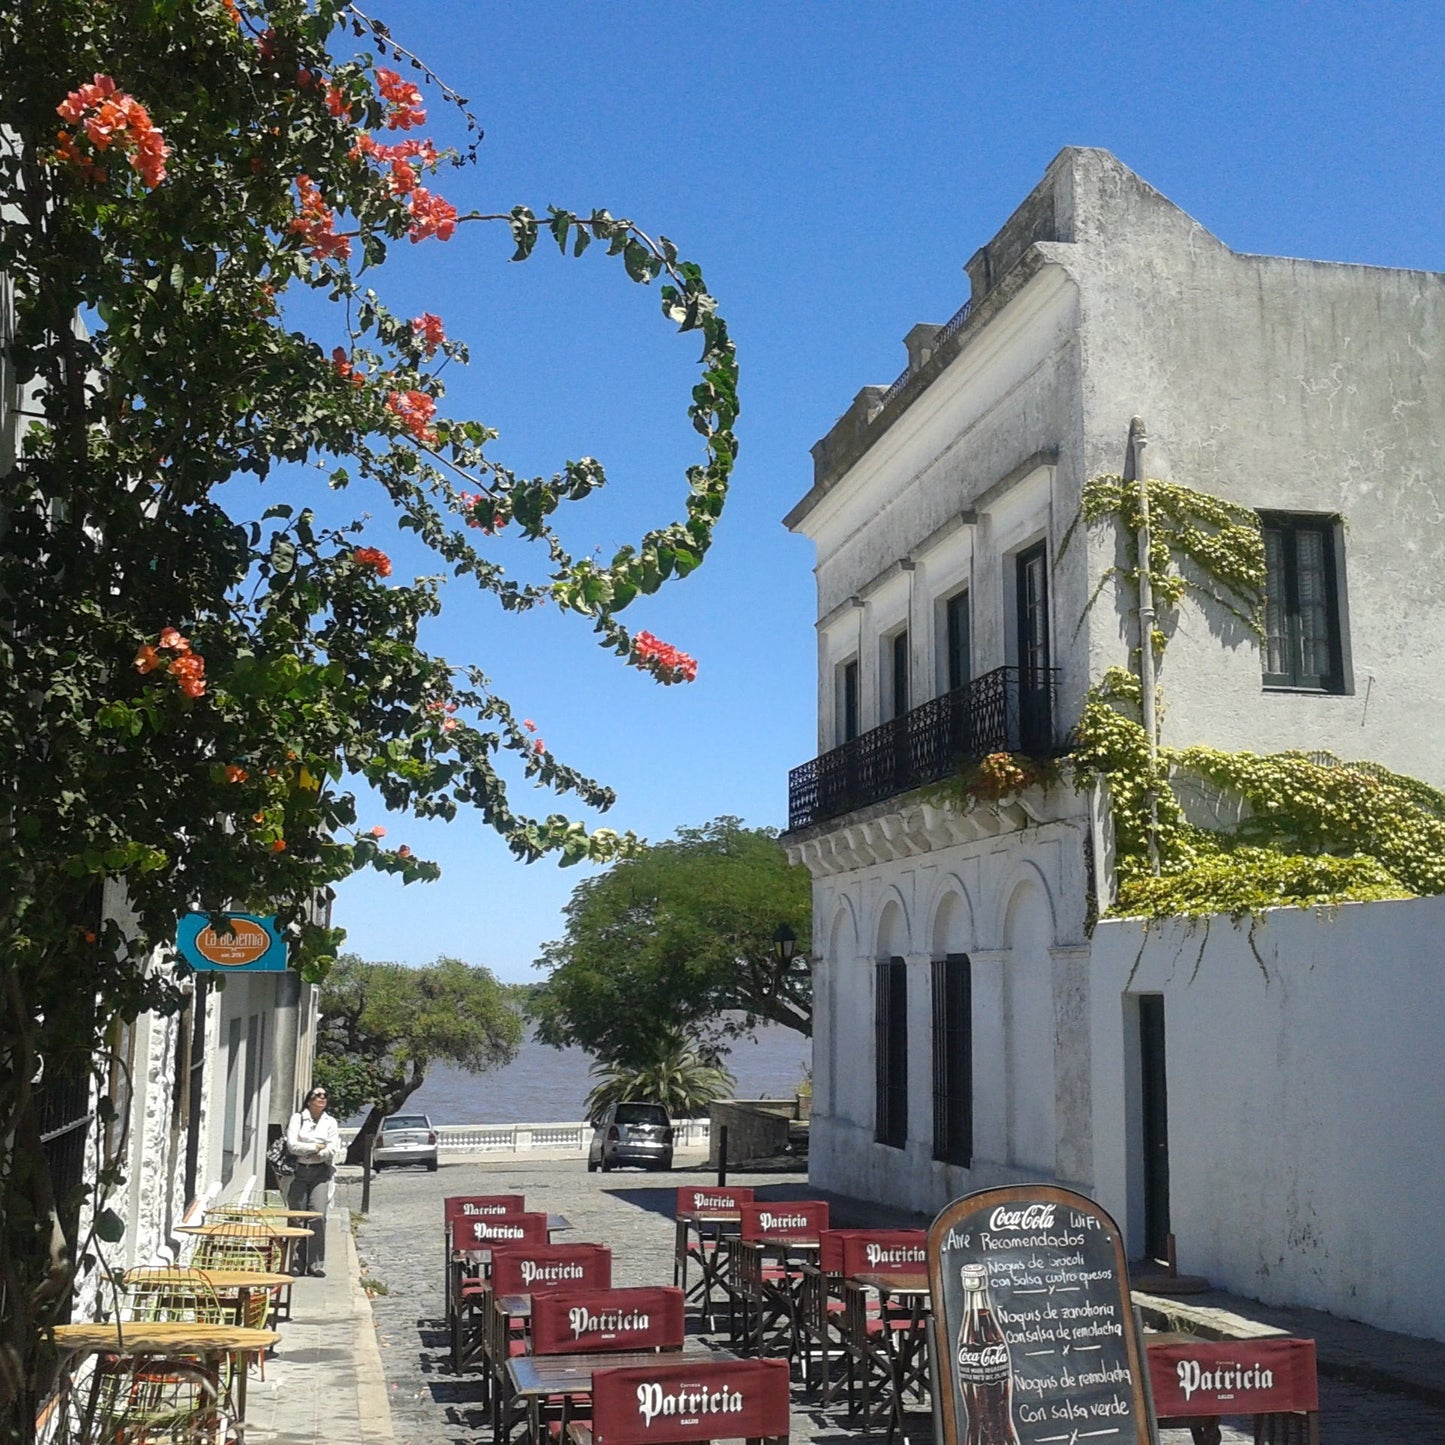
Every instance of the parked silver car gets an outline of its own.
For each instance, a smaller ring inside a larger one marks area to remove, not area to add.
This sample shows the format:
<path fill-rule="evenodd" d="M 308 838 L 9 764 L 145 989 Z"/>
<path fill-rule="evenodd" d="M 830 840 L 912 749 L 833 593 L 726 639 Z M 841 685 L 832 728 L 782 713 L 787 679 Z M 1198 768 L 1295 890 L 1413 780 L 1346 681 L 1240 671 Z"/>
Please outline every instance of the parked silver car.
<path fill-rule="evenodd" d="M 384 1120 L 373 1147 L 372 1162 L 374 1169 L 379 1170 L 385 1164 L 424 1164 L 430 1172 L 438 1169 L 438 1136 L 426 1113 L 392 1115 Z"/>
<path fill-rule="evenodd" d="M 594 1133 L 589 1149 L 587 1168 L 591 1173 L 599 1168 L 605 1172 L 618 1165 L 635 1165 L 643 1168 L 664 1170 L 671 1169 L 673 1154 L 673 1128 L 665 1106 L 657 1103 L 624 1102 L 610 1105 L 593 1121 Z"/>

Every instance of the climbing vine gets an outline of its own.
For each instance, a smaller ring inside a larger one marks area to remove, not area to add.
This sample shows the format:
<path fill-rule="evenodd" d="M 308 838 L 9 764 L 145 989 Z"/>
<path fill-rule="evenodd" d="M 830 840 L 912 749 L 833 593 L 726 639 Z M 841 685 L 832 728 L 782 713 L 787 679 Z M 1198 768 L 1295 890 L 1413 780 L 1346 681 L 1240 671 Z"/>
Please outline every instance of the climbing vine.
<path fill-rule="evenodd" d="M 1284 904 L 1304 906 L 1398 898 L 1445 892 L 1445 793 L 1371 763 L 1343 761 L 1331 754 L 1231 752 L 1198 746 L 1159 749 L 1152 765 L 1141 705 L 1141 679 L 1123 668 L 1111 668 L 1089 693 L 1073 740 L 1072 763 L 1076 786 L 1102 774 L 1109 786 L 1117 848 L 1115 914 L 1199 918 L 1222 912 L 1238 918 Z M 1189 594 L 1243 622 L 1258 636 L 1266 573 L 1259 519 L 1249 510 L 1179 485 L 1150 480 L 1149 574 L 1159 612 L 1153 646 L 1161 656 L 1177 623 L 1179 605 Z M 1137 484 L 1106 475 L 1085 484 L 1080 510 L 1060 546 L 1061 555 L 1078 527 L 1113 524 L 1123 532 L 1126 563 L 1107 569 L 1085 606 L 1085 614 L 1113 578 L 1138 591 L 1140 504 Z M 1225 796 L 1238 808 L 1238 821 L 1231 828 L 1207 828 L 1188 821 L 1177 791 L 1192 781 Z"/>

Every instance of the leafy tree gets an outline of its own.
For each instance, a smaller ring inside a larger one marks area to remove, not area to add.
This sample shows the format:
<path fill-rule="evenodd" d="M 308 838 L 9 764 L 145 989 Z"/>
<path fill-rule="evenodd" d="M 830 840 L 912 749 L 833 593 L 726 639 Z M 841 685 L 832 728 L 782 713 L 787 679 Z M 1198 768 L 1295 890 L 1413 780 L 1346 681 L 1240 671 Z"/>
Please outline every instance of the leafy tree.
<path fill-rule="evenodd" d="M 721 817 L 699 828 L 682 828 L 674 839 L 648 847 L 577 885 L 565 909 L 566 935 L 546 946 L 537 966 L 550 972 L 530 1004 L 542 1040 L 559 1047 L 575 1043 L 606 1061 L 634 1061 L 657 1053 L 656 1035 L 686 1035 L 714 1062 L 728 1039 L 752 1032 L 761 1021 L 779 1023 L 808 1035 L 811 1030 L 811 978 L 804 963 L 781 966 L 775 956 L 773 934 L 784 923 L 802 940 L 810 936 L 810 885 L 807 870 L 789 865 L 773 830 L 746 828 L 736 817 Z"/>
<path fill-rule="evenodd" d="M 333 1112 L 343 1119 L 369 1105 L 372 1110 L 353 1144 L 350 1158 L 360 1158 L 366 1135 L 375 1133 L 383 1118 L 396 1111 L 423 1085 L 429 1065 L 442 1061 L 476 1074 L 512 1060 L 523 1035 L 522 1019 L 508 1001 L 506 991 L 490 971 L 446 956 L 426 968 L 410 968 L 393 963 L 371 963 L 348 953 L 331 968 L 322 986 L 315 1078 L 327 1086 Z"/>
<path fill-rule="evenodd" d="M 724 1068 L 704 1058 L 685 1036 L 669 1030 L 653 1036 L 649 1052 L 629 1060 L 600 1060 L 590 1072 L 599 1081 L 585 1100 L 584 1111 L 587 1118 L 594 1118 L 612 1103 L 632 1100 L 662 1103 L 673 1117 L 695 1117 L 704 1113 L 713 1101 L 731 1096 L 736 1078 Z"/>
<path fill-rule="evenodd" d="M 358 790 L 401 815 L 449 818 L 473 809 L 524 859 L 610 860 L 630 841 L 557 814 L 535 819 L 513 810 L 504 774 L 607 807 L 612 793 L 558 761 L 490 688 L 475 658 L 455 665 L 418 644 L 447 574 L 515 613 L 546 603 L 588 620 L 603 646 L 665 683 L 691 678 L 691 658 L 617 620 L 622 607 L 700 563 L 723 503 L 735 451 L 736 371 L 730 340 L 699 272 L 668 242 L 606 212 L 460 211 L 435 188 L 439 168 L 472 160 L 480 137 L 461 100 L 346 0 L 35 0 L 0 8 L 0 270 L 5 282 L 0 389 L 0 778 L 6 805 L 0 894 L 0 1438 L 27 1437 L 55 1365 L 45 1326 L 68 1297 L 79 1254 L 77 1198 L 56 1199 L 40 1136 L 36 1081 L 92 1068 L 117 1020 L 181 1004 L 174 976 L 148 962 L 189 908 L 275 911 L 307 976 L 323 974 L 340 935 L 309 921 L 316 894 L 361 867 L 424 880 L 437 869 L 359 822 Z M 502 224 L 520 261 L 545 231 L 565 253 L 606 252 L 634 283 L 660 282 L 665 320 L 702 338 L 701 370 L 687 411 L 704 453 L 687 475 L 683 517 L 605 559 L 569 554 L 552 526 L 558 510 L 605 484 L 596 460 L 566 461 L 551 478 L 516 476 L 493 453 L 490 427 L 445 411 L 442 366 L 466 362 L 466 348 L 435 314 L 398 315 L 379 290 L 389 250 L 401 241 L 432 247 L 483 220 Z M 217 490 L 237 473 L 264 482 L 284 464 L 314 467 L 431 550 L 436 576 L 401 579 L 362 521 L 329 526 L 282 495 L 252 511 L 249 489 Z M 514 581 L 487 552 L 503 528 L 538 546 L 537 578 Z M 464 129 L 463 151 L 441 149 L 420 131 L 437 99 Z M 113 1237 L 120 1221 L 100 1209 L 97 1226 Z"/>

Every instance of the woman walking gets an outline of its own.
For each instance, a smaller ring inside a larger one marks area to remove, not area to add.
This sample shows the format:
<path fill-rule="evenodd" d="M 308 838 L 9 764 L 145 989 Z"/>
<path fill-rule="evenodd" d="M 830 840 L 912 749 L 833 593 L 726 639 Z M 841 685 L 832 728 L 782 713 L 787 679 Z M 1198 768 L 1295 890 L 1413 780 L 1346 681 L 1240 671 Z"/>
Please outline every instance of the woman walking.
<path fill-rule="evenodd" d="M 287 1145 L 296 1159 L 296 1171 L 288 1188 L 288 1204 L 292 1209 L 316 1211 L 320 1217 L 305 1222 L 311 1230 L 311 1238 L 300 1242 L 295 1273 L 321 1277 L 325 1276 L 326 1214 L 332 1180 L 341 1151 L 339 1125 L 327 1111 L 327 1090 L 314 1086 L 306 1096 L 301 1110 L 291 1118 L 287 1131 Z"/>

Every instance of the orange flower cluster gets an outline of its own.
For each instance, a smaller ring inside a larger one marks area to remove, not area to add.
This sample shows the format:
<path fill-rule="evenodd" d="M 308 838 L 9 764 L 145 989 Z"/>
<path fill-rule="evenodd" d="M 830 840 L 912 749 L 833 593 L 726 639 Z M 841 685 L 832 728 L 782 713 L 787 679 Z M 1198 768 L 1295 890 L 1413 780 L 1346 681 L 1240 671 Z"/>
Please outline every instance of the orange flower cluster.
<path fill-rule="evenodd" d="M 646 631 L 640 631 L 633 640 L 633 657 L 636 662 L 666 683 L 695 680 L 698 665 L 695 659 Z"/>
<path fill-rule="evenodd" d="M 352 560 L 356 565 L 373 568 L 381 578 L 391 576 L 393 568 L 390 558 L 379 549 L 372 547 L 359 547 L 352 552 Z"/>
<path fill-rule="evenodd" d="M 336 214 L 323 200 L 319 187 L 306 174 L 300 174 L 296 181 L 300 202 L 299 214 L 290 221 L 290 230 L 301 237 L 303 245 L 319 260 L 333 257 L 348 258 L 351 250 L 351 240 L 335 232 Z"/>
<path fill-rule="evenodd" d="M 189 641 L 172 626 L 162 630 L 155 645 L 143 644 L 138 650 L 133 663 L 142 676 L 157 670 L 167 671 L 176 681 L 179 690 L 188 698 L 197 699 L 205 693 L 205 666 L 203 657 L 192 652 Z"/>
<path fill-rule="evenodd" d="M 378 90 L 391 107 L 386 123 L 390 130 L 408 130 L 426 122 L 427 114 L 422 105 L 423 98 L 418 88 L 409 81 L 404 81 L 397 72 L 379 67 L 376 72 Z"/>
<path fill-rule="evenodd" d="M 245 768 L 235 764 L 229 764 L 224 770 L 226 782 L 230 784 L 236 784 L 243 783 L 248 780 L 249 774 Z"/>
<path fill-rule="evenodd" d="M 354 159 L 368 158 L 380 165 L 390 165 L 392 172 L 391 185 L 394 195 L 409 196 L 416 188 L 418 183 L 415 162 L 428 171 L 438 166 L 440 157 L 432 141 L 425 139 L 408 140 L 391 144 L 377 141 L 363 132 L 353 147 L 351 154 Z"/>
<path fill-rule="evenodd" d="M 393 391 L 388 394 L 386 405 L 404 424 L 416 439 L 426 444 L 435 443 L 437 433 L 428 425 L 436 411 L 436 401 L 426 393 L 416 390 L 409 390 L 404 392 Z"/>
<path fill-rule="evenodd" d="M 423 313 L 420 317 L 413 319 L 410 324 L 423 346 L 425 354 L 429 357 L 446 342 L 442 320 L 432 313 Z"/>
<path fill-rule="evenodd" d="M 353 388 L 360 389 L 364 384 L 364 373 L 358 370 L 349 359 L 345 349 L 339 346 L 333 349 L 332 358 L 332 365 L 339 377 L 350 382 Z"/>
<path fill-rule="evenodd" d="M 55 110 L 71 127 L 80 126 L 95 152 L 105 152 L 113 146 L 128 155 L 129 162 L 147 187 L 153 189 L 166 179 L 165 163 L 170 153 L 163 136 L 139 101 L 119 90 L 111 77 L 97 73 L 92 81 L 69 93 Z M 80 148 L 74 132 L 63 129 L 57 132 L 57 150 L 60 158 L 75 166 L 85 181 L 104 182 L 108 172 Z"/>
<path fill-rule="evenodd" d="M 432 236 L 448 241 L 456 231 L 457 209 L 440 196 L 435 195 L 418 186 L 410 195 L 407 204 L 413 220 L 407 235 L 413 244 Z"/>

